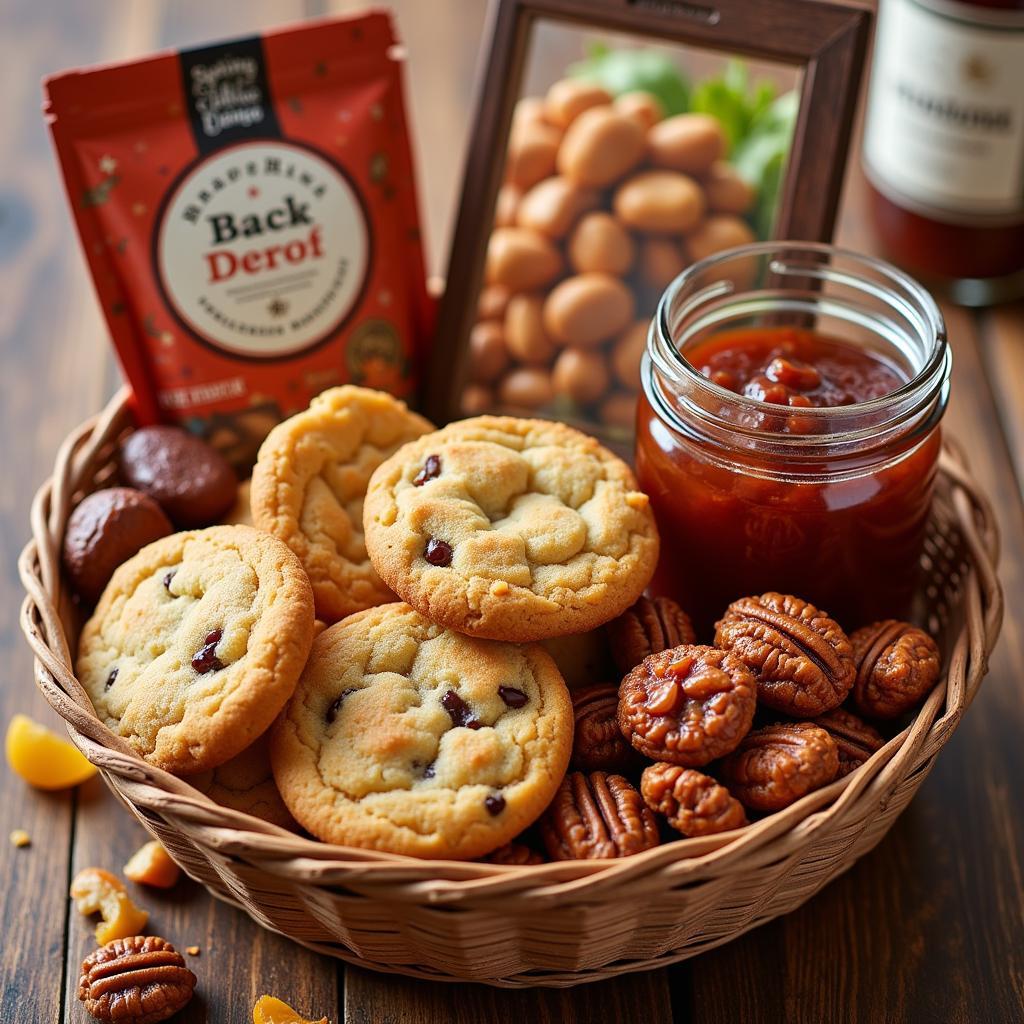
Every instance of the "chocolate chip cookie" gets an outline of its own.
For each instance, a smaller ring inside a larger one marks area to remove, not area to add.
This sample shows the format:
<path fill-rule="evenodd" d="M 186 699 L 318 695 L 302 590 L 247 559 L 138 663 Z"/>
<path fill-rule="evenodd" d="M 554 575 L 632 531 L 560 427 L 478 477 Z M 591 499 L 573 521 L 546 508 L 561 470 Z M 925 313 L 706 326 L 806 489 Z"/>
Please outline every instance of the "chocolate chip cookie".
<path fill-rule="evenodd" d="M 345 385 L 324 392 L 312 401 L 309 408 L 275 427 L 261 446 L 251 484 L 251 506 L 254 525 L 275 535 L 292 549 L 301 561 L 312 584 L 318 617 L 330 622 L 393 598 L 367 558 L 362 529 L 363 500 L 371 473 L 401 445 L 433 429 L 431 424 L 386 393 Z"/>
<path fill-rule="evenodd" d="M 313 597 L 308 580 L 294 554 L 276 538 L 246 526 L 217 526 L 205 530 L 175 534 L 148 545 L 115 572 L 81 638 L 76 672 L 100 719 L 148 761 L 175 774 L 190 775 L 221 765 L 250 745 L 269 725 L 291 695 L 309 652 L 313 634 Z"/>
<path fill-rule="evenodd" d="M 567 689 L 550 656 L 537 645 L 520 646 L 471 638 L 430 622 L 404 603 L 395 603 L 358 613 L 329 628 L 317 638 L 297 689 L 271 734 L 272 767 L 281 793 L 292 814 L 306 829 L 325 841 L 420 857 L 464 859 L 482 856 L 510 841 L 543 812 L 556 791 L 568 764 L 574 720 Z"/>
<path fill-rule="evenodd" d="M 403 446 L 373 473 L 364 506 L 365 543 L 374 567 L 387 585 L 423 615 L 450 628 L 479 637 L 524 642 L 583 632 L 614 618 L 639 598 L 654 572 L 660 543 L 650 506 L 627 465 L 592 438 L 562 424 L 536 420 L 484 416 L 455 423 Z"/>
<path fill-rule="evenodd" d="M 287 829 L 297 829 L 297 824 L 292 817 L 278 792 L 271 768 L 268 732 L 257 738 L 255 742 L 229 761 L 213 770 L 189 777 L 189 783 L 216 803 L 253 816 Z"/>

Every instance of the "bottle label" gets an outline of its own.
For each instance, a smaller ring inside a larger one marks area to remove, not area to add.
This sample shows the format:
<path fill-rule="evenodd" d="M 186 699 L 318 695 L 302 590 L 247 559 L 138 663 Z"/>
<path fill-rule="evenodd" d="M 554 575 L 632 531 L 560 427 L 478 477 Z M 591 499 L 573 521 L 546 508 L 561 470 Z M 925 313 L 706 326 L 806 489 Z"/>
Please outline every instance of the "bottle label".
<path fill-rule="evenodd" d="M 874 65 L 864 139 L 865 165 L 874 185 L 904 206 L 946 221 L 1017 219 L 1024 210 L 1024 22 L 1018 12 L 999 12 L 938 0 L 882 0 L 876 37 Z"/>

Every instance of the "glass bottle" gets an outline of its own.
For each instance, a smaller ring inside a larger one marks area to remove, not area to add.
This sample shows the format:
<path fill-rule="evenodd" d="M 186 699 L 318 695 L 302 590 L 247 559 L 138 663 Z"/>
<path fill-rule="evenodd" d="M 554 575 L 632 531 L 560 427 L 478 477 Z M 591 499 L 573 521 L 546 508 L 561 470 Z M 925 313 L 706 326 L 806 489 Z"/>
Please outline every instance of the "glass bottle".
<path fill-rule="evenodd" d="M 881 246 L 888 257 L 965 305 L 983 305 L 1024 295 L 1024 0 L 880 0 L 872 73 L 865 124 L 863 158 L 869 186 L 871 214 Z"/>

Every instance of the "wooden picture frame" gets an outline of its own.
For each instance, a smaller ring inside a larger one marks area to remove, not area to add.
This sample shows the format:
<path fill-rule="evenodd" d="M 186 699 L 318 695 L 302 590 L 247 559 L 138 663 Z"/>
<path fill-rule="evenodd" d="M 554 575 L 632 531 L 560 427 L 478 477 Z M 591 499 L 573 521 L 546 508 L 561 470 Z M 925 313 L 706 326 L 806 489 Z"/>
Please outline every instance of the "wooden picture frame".
<path fill-rule="evenodd" d="M 422 407 L 435 422 L 444 423 L 461 415 L 458 404 L 466 380 L 468 335 L 474 324 L 494 206 L 504 168 L 507 141 L 533 29 L 538 21 L 552 21 L 583 29 L 616 32 L 790 66 L 802 71 L 799 109 L 775 226 L 774 237 L 821 241 L 831 240 L 873 13 L 865 7 L 819 0 L 500 0 L 494 0 L 490 15 L 490 43 L 483 62 L 456 226 L 453 237 L 434 347 L 426 375 Z"/>

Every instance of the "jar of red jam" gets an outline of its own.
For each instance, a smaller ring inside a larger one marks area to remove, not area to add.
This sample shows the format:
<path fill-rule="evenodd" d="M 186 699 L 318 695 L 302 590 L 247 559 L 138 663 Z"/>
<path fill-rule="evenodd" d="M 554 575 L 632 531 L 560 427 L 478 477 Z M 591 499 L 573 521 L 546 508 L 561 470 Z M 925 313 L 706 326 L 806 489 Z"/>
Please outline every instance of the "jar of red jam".
<path fill-rule="evenodd" d="M 773 590 L 796 594 L 820 606 L 850 629 L 880 617 L 907 615 L 915 589 L 941 445 L 939 425 L 947 403 L 951 358 L 941 314 L 931 296 L 909 276 L 879 260 L 814 243 L 769 242 L 730 250 L 693 265 L 673 282 L 661 300 L 650 331 L 642 369 L 643 393 L 638 409 L 636 465 L 641 486 L 650 496 L 662 537 L 662 557 L 653 589 L 680 601 L 706 630 L 737 597 Z"/>

